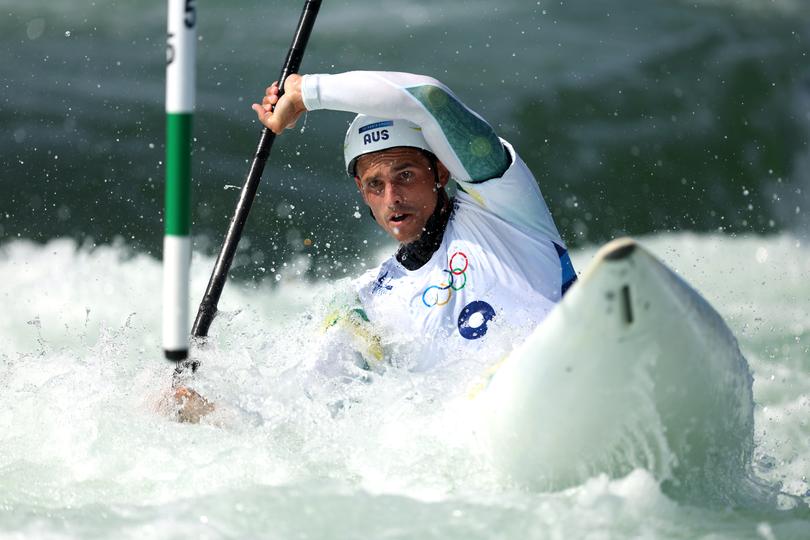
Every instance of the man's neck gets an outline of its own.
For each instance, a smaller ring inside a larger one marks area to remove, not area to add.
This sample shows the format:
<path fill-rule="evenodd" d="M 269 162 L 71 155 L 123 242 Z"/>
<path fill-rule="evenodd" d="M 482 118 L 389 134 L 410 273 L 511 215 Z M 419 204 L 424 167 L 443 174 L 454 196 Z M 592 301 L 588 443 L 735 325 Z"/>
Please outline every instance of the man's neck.
<path fill-rule="evenodd" d="M 439 189 L 436 207 L 426 223 L 424 230 L 420 236 L 412 242 L 400 246 L 394 257 L 407 269 L 412 271 L 420 268 L 427 263 L 441 244 L 446 227 L 452 212 L 452 204 L 444 189 Z"/>

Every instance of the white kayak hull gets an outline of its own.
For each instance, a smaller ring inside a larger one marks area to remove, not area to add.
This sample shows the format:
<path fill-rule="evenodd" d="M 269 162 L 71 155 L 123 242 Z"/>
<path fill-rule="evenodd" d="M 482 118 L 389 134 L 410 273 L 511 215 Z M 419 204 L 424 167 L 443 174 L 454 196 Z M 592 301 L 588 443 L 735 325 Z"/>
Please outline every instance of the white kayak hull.
<path fill-rule="evenodd" d="M 674 490 L 728 489 L 728 483 L 745 475 L 753 445 L 752 377 L 734 336 L 716 311 L 691 287 L 633 240 L 619 239 L 602 248 L 584 274 L 536 331 L 497 368 L 485 388 L 475 399 L 478 432 L 496 466 L 516 482 L 553 490 L 575 485 L 601 472 L 618 477 L 640 466 L 651 471 Z"/>

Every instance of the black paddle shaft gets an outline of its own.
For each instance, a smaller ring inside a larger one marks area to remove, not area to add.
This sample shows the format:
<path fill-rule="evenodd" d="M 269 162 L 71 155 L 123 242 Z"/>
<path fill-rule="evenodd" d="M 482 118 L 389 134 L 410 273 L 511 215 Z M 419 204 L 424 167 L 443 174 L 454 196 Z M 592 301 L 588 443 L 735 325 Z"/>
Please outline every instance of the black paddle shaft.
<path fill-rule="evenodd" d="M 250 210 L 275 139 L 275 135 L 271 130 L 264 128 L 233 216 L 231 221 L 192 329 L 192 335 L 196 337 L 205 337 L 216 313 L 219 300 Z M 306 46 L 321 4 L 321 0 L 306 0 L 296 31 L 278 80 L 280 98 L 283 94 L 284 84 L 288 75 L 298 72 Z"/>

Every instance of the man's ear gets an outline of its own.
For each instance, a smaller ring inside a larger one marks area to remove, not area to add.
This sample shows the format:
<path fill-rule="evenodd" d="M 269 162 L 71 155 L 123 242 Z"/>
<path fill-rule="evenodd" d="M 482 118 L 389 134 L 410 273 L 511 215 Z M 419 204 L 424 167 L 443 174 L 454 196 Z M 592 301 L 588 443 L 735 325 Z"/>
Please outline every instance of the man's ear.
<path fill-rule="evenodd" d="M 365 192 L 362 188 L 362 185 L 359 177 L 355 176 L 354 179 L 359 192 L 360 192 L 362 198 L 368 209 L 370 215 L 373 220 L 376 221 L 376 218 L 371 207 L 368 203 Z"/>
<path fill-rule="evenodd" d="M 437 169 L 439 182 L 442 187 L 446 187 L 450 177 L 450 171 L 445 167 L 443 163 L 437 160 Z"/>
<path fill-rule="evenodd" d="M 366 198 L 366 195 L 363 189 L 362 190 L 362 185 L 359 177 L 355 176 L 354 178 L 356 186 L 365 204 L 368 206 L 368 202 Z"/>

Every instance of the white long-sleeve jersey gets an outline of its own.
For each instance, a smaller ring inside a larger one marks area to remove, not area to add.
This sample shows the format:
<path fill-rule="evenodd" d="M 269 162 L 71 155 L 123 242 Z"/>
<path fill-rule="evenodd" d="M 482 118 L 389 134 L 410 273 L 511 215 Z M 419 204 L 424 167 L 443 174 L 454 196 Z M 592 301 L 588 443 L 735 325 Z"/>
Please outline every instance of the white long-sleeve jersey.
<path fill-rule="evenodd" d="M 423 370 L 439 362 L 443 353 L 459 354 L 481 346 L 500 332 L 515 337 L 527 334 L 544 318 L 577 276 L 535 178 L 511 146 L 500 138 L 484 120 L 461 103 L 447 88 L 433 78 L 401 73 L 351 72 L 337 75 L 305 75 L 302 82 L 304 103 L 308 110 L 327 109 L 406 119 L 420 126 L 435 155 L 448 169 L 460 188 L 453 202 L 454 207 L 441 243 L 427 263 L 415 270 L 407 270 L 393 256 L 355 281 L 364 313 L 382 336 L 395 335 L 400 343 L 403 336 L 411 336 L 423 351 L 412 367 Z"/>

